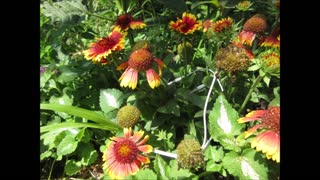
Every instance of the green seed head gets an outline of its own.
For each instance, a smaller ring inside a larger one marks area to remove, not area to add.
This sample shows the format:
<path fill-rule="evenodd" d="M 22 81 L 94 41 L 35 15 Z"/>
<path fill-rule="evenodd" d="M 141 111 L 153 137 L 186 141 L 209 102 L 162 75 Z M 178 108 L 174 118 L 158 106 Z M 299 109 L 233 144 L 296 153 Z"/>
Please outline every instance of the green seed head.
<path fill-rule="evenodd" d="M 137 107 L 129 105 L 123 107 L 118 111 L 117 116 L 117 120 L 120 127 L 124 128 L 128 128 L 133 126 L 139 121 L 141 113 L 139 109 Z"/>
<path fill-rule="evenodd" d="M 242 71 L 246 70 L 250 64 L 250 59 L 248 55 L 247 54 L 246 50 L 237 46 L 230 45 L 226 47 L 219 49 L 215 56 L 215 62 L 217 67 L 231 73 Z"/>
<path fill-rule="evenodd" d="M 180 167 L 189 169 L 192 168 L 198 168 L 202 165 L 204 161 L 204 157 L 202 151 L 201 152 L 201 147 L 198 141 L 191 139 L 184 139 L 186 140 L 182 140 L 177 147 L 177 160 Z"/>

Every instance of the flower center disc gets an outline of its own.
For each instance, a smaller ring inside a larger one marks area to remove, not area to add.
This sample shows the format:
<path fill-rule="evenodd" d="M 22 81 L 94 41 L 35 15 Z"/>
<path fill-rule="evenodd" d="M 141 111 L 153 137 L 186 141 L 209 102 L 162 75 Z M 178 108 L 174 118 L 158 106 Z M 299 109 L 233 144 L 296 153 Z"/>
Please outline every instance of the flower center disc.
<path fill-rule="evenodd" d="M 130 55 L 130 57 L 128 62 L 129 64 L 129 66 L 140 71 L 141 70 L 145 70 L 150 69 L 153 61 L 153 57 L 151 53 L 147 50 L 145 49 L 140 49 L 135 51 Z"/>
<path fill-rule="evenodd" d="M 115 155 L 117 160 L 118 161 L 122 163 L 130 163 L 135 159 L 138 152 L 138 149 L 134 142 L 133 142 L 129 140 L 122 140 L 124 141 L 117 142 L 114 146 Z"/>

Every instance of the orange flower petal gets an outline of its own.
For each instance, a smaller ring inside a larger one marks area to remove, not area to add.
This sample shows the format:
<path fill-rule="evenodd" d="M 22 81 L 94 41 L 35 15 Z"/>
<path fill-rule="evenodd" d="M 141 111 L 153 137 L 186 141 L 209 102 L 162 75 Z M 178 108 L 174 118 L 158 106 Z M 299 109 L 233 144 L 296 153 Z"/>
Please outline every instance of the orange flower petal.
<path fill-rule="evenodd" d="M 158 87 L 160 84 L 160 78 L 158 74 L 152 69 L 148 69 L 146 72 L 148 82 L 150 87 L 153 89 L 156 87 Z"/>
<path fill-rule="evenodd" d="M 150 145 L 141 145 L 143 146 L 138 146 L 138 149 L 144 153 L 149 153 L 153 151 L 153 147 Z"/>
<path fill-rule="evenodd" d="M 264 125 L 260 124 L 258 125 L 257 125 L 251 128 L 245 132 L 245 138 L 246 138 L 253 134 L 256 130 L 262 126 Z"/>
<path fill-rule="evenodd" d="M 140 21 L 131 21 L 129 24 L 130 28 L 133 29 L 141 29 L 145 27 L 146 25 L 144 22 Z"/>
<path fill-rule="evenodd" d="M 121 81 L 120 84 L 121 87 L 128 87 L 134 89 L 136 88 L 138 81 L 138 70 L 133 69 L 129 67 L 126 70 L 119 79 Z"/>
<path fill-rule="evenodd" d="M 129 139 L 130 138 L 132 134 L 132 131 L 131 126 L 130 128 L 126 128 L 122 129 L 124 130 L 124 135 L 126 139 Z"/>
<path fill-rule="evenodd" d="M 252 140 L 251 145 L 252 148 L 256 148 L 258 150 L 256 151 L 261 151 L 266 154 L 268 159 L 272 158 L 274 161 L 279 162 L 280 162 L 280 136 L 278 133 L 271 131 L 267 131 L 260 134 L 254 139 Z"/>
<path fill-rule="evenodd" d="M 137 142 L 137 146 L 144 144 L 149 138 L 149 137 L 150 136 L 146 135 L 143 140 L 141 140 L 138 144 Z"/>
<path fill-rule="evenodd" d="M 128 65 L 128 62 L 125 62 L 121 64 L 117 67 L 117 70 L 122 70 L 128 67 L 129 63 Z"/>
<path fill-rule="evenodd" d="M 242 44 L 246 44 L 252 46 L 252 43 L 256 36 L 256 34 L 254 32 L 242 30 L 239 34 L 238 36 L 240 41 Z"/>
<path fill-rule="evenodd" d="M 157 64 L 158 66 L 159 76 L 163 75 L 162 74 L 162 68 L 165 67 L 166 67 L 166 65 L 161 59 L 157 58 L 154 59 L 154 60 Z"/>
<path fill-rule="evenodd" d="M 143 137 L 144 131 L 137 131 L 139 132 L 134 132 L 134 134 L 130 139 L 136 143 Z"/>
<path fill-rule="evenodd" d="M 145 164 L 150 163 L 150 159 L 149 158 L 138 154 L 137 157 L 137 158 L 140 162 L 145 163 Z"/>

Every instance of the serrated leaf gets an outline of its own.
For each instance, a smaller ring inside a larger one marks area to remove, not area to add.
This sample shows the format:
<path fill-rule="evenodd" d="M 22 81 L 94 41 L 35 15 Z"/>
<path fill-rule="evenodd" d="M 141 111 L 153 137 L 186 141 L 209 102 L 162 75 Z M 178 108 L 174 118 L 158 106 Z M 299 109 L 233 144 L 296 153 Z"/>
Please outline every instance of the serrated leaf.
<path fill-rule="evenodd" d="M 158 176 L 158 178 L 166 180 L 169 180 L 169 176 L 167 174 L 166 170 L 168 166 L 166 162 L 162 159 L 162 157 L 157 154 L 155 160 L 153 161 L 154 165 L 154 168 Z"/>
<path fill-rule="evenodd" d="M 86 6 L 84 6 L 81 2 L 81 0 L 73 0 L 71 1 L 63 1 L 50 3 L 45 1 L 42 5 L 43 9 L 43 14 L 44 14 L 52 19 L 52 22 L 57 22 L 59 26 L 60 25 L 71 25 L 77 23 L 78 23 L 77 18 L 78 15 L 79 17 L 83 16 L 87 10 Z"/>
<path fill-rule="evenodd" d="M 75 139 L 75 137 L 68 135 L 70 136 L 66 136 L 60 143 L 57 148 L 57 154 L 58 156 L 62 155 L 61 156 L 65 155 L 70 154 L 76 150 L 78 143 Z"/>
<path fill-rule="evenodd" d="M 152 180 L 157 180 L 157 176 L 152 170 L 148 169 L 141 169 L 143 170 L 139 170 L 135 176 L 132 178 L 135 180 L 145 179 Z"/>
<path fill-rule="evenodd" d="M 167 168 L 167 170 L 169 173 L 169 178 L 172 179 L 190 179 L 189 176 L 190 178 L 193 174 L 187 169 L 183 169 L 178 167 L 178 164 L 176 159 L 172 160 L 170 160 L 169 165 Z"/>
<path fill-rule="evenodd" d="M 54 73 L 54 71 L 48 71 L 48 70 L 44 72 L 40 77 L 40 88 L 44 88 L 46 84 L 51 77 Z"/>
<path fill-rule="evenodd" d="M 100 90 L 100 96 L 99 100 L 101 109 L 104 113 L 107 113 L 115 109 L 116 109 L 120 108 L 122 104 L 124 99 L 123 98 L 123 94 L 120 90 L 114 89 L 103 89 L 105 90 Z"/>
<path fill-rule="evenodd" d="M 168 103 L 163 106 L 158 108 L 157 111 L 162 113 L 169 114 L 174 114 L 176 116 L 180 116 L 180 107 L 174 100 L 170 100 Z"/>
<path fill-rule="evenodd" d="M 213 160 L 213 161 L 217 162 L 221 161 L 224 155 L 224 152 L 222 147 L 220 146 L 221 147 L 213 146 L 208 146 L 205 151 L 204 153 L 205 157 L 205 159 Z"/>
<path fill-rule="evenodd" d="M 94 162 L 95 162 L 98 156 L 98 154 L 96 150 L 94 148 L 92 144 L 85 144 L 81 143 L 80 145 L 79 143 L 79 150 L 81 151 L 80 153 L 81 161 L 80 159 L 81 164 L 86 166 L 90 165 Z"/>
<path fill-rule="evenodd" d="M 227 169 L 229 173 L 241 179 L 253 179 L 257 180 L 260 179 L 265 180 L 263 179 L 268 179 L 268 174 L 267 176 L 268 168 L 264 165 L 266 164 L 265 160 L 258 156 L 257 152 L 253 149 L 244 150 L 242 156 L 234 152 L 227 153 L 222 163 L 223 167 Z"/>
<path fill-rule="evenodd" d="M 240 124 L 236 122 L 239 117 L 237 111 L 231 107 L 231 106 L 227 101 L 223 95 L 219 95 L 219 96 L 216 101 L 212 110 L 209 115 L 209 122 L 210 126 L 209 127 L 211 136 L 214 140 L 219 141 L 218 137 L 222 136 L 227 137 L 229 137 L 231 141 L 235 135 L 239 135 L 244 126 L 244 124 Z"/>
<path fill-rule="evenodd" d="M 207 162 L 206 165 L 206 171 L 220 172 L 222 168 L 222 165 L 220 164 L 216 164 L 216 162 L 212 160 L 211 160 Z"/>
<path fill-rule="evenodd" d="M 80 172 L 81 167 L 81 163 L 79 162 L 74 161 L 76 160 L 69 160 L 66 162 L 65 169 L 66 174 L 71 175 L 76 174 L 79 170 Z"/>
<path fill-rule="evenodd" d="M 236 152 L 242 151 L 241 150 L 241 143 L 239 142 L 238 141 L 235 137 L 232 137 L 223 135 L 218 137 L 218 140 L 224 148 L 225 149 L 232 150 Z"/>

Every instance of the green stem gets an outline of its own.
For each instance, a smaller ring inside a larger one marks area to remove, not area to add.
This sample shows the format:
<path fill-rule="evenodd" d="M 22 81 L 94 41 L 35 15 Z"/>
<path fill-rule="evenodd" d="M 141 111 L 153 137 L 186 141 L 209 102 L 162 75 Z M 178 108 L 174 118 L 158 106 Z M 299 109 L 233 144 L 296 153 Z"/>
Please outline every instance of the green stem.
<path fill-rule="evenodd" d="M 129 30 L 128 33 L 129 40 L 131 47 L 132 49 L 134 45 L 134 40 L 131 30 Z"/>
<path fill-rule="evenodd" d="M 263 78 L 264 76 L 259 75 L 256 79 L 254 83 L 250 89 L 247 95 L 240 108 L 238 111 L 238 113 L 241 113 L 247 103 L 250 98 L 253 91 L 259 83 Z"/>
<path fill-rule="evenodd" d="M 51 175 L 53 170 L 54 165 L 56 161 L 56 160 L 55 158 L 51 166 L 49 174 L 48 179 L 49 180 L 51 179 Z"/>

